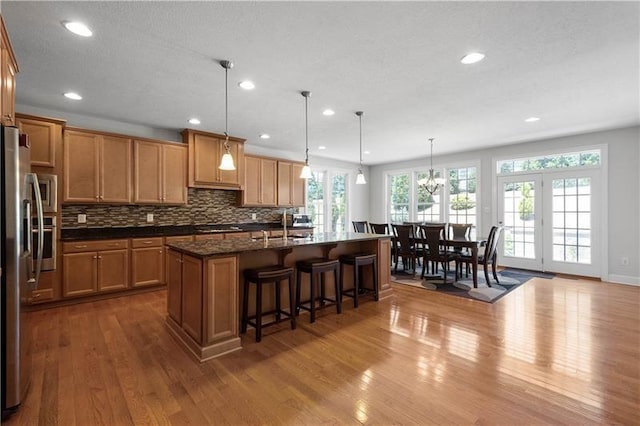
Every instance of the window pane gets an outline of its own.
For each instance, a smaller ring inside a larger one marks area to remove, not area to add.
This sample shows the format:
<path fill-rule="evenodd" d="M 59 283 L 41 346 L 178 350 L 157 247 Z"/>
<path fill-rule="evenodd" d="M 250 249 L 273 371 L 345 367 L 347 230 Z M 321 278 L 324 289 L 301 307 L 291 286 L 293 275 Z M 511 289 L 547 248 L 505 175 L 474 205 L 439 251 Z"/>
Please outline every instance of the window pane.
<path fill-rule="evenodd" d="M 331 212 L 332 230 L 335 232 L 344 232 L 347 230 L 346 225 L 346 188 L 347 174 L 338 174 L 333 176 L 331 189 L 332 193 L 332 203 Z"/>
<path fill-rule="evenodd" d="M 402 174 L 400 175 L 393 175 L 389 176 L 389 212 L 389 216 L 391 223 L 401 223 L 409 220 L 409 174 Z"/>
<path fill-rule="evenodd" d="M 449 180 L 448 184 L 449 196 L 449 205 L 447 210 L 448 216 L 447 220 L 451 223 L 470 224 L 474 225 L 471 231 L 471 236 L 475 237 L 477 221 L 477 179 L 476 181 L 477 172 L 475 167 L 465 167 L 465 168 L 448 169 Z M 506 189 L 505 194 L 511 192 Z"/>
<path fill-rule="evenodd" d="M 593 151 L 574 152 L 555 154 L 542 157 L 533 157 L 505 160 L 501 160 L 497 162 L 497 174 L 506 174 L 525 171 L 531 171 L 544 169 L 563 168 L 567 168 L 598 165 L 601 164 L 601 155 L 600 150 L 591 150 Z"/>
<path fill-rule="evenodd" d="M 325 232 L 324 209 L 324 204 L 325 200 L 324 195 L 324 188 L 323 183 L 325 176 L 325 172 L 321 171 L 314 171 L 311 178 L 307 180 L 307 214 L 311 214 L 313 225 L 317 232 Z"/>

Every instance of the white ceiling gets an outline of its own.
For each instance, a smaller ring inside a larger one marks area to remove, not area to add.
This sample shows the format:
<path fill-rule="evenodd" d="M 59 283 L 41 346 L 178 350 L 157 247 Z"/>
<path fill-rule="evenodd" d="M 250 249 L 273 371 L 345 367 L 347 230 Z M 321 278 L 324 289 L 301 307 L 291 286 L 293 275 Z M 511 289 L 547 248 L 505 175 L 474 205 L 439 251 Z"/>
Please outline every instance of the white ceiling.
<path fill-rule="evenodd" d="M 377 164 L 428 155 L 428 137 L 434 137 L 434 155 L 530 140 L 640 124 L 639 92 L 640 8 L 639 2 L 99 2 L 4 2 L 1 9 L 19 64 L 17 104 L 176 130 L 191 126 L 221 134 L 224 130 L 224 71 L 217 61 L 230 58 L 236 66 L 229 73 L 229 134 L 247 139 L 247 143 L 297 152 L 304 158 L 304 99 L 298 92 L 309 89 L 309 142 L 311 155 L 358 162 L 358 110 L 363 110 L 363 147 L 365 164 Z M 60 23 L 66 20 L 82 20 L 95 32 L 92 38 L 82 38 L 67 32 Z M 474 65 L 463 65 L 458 61 L 467 51 L 486 52 L 486 60 Z M 85 99 L 76 103 L 61 96 L 66 91 L 78 91 Z M 243 79 L 253 80 L 257 89 L 245 92 L 236 85 Z M 188 125 L 187 118 L 200 117 L 201 126 Z M 327 107 L 337 111 L 332 118 L 320 114 Z M 530 115 L 542 118 L 536 123 L 523 122 Z M 273 137 L 266 142 L 257 136 L 267 132 Z"/>

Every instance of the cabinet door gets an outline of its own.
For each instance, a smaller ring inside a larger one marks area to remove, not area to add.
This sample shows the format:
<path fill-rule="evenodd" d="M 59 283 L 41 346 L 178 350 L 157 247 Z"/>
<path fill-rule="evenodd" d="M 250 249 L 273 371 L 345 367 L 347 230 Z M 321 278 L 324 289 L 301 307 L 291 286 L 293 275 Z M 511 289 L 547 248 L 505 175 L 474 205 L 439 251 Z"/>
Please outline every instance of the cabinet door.
<path fill-rule="evenodd" d="M 236 257 L 207 259 L 205 278 L 203 311 L 206 321 L 203 327 L 204 338 L 203 345 L 207 345 L 218 340 L 239 335 L 237 326 L 238 320 L 238 270 Z"/>
<path fill-rule="evenodd" d="M 8 50 L 5 45 L 1 52 L 2 72 L 1 96 L 2 94 L 2 115 L 1 119 L 3 125 L 11 126 L 15 124 L 15 82 L 17 70 L 15 65 L 12 60 Z"/>
<path fill-rule="evenodd" d="M 71 253 L 63 255 L 63 296 L 68 297 L 85 295 L 97 292 L 97 252 L 87 252 L 85 253 Z"/>
<path fill-rule="evenodd" d="M 169 316 L 176 322 L 181 325 L 182 323 L 182 255 L 178 252 L 168 249 L 166 257 L 167 261 L 166 266 L 167 296 L 167 308 Z"/>
<path fill-rule="evenodd" d="M 300 174 L 305 164 L 297 163 L 292 163 L 291 188 L 291 205 L 300 207 L 305 206 L 306 200 L 306 179 L 300 178 Z"/>
<path fill-rule="evenodd" d="M 163 145 L 163 202 L 171 204 L 187 204 L 187 150 L 186 146 L 181 146 Z"/>
<path fill-rule="evenodd" d="M 147 248 L 140 248 L 132 249 L 131 256 L 131 281 L 133 287 L 137 287 L 164 284 L 164 252 L 162 247 L 151 247 Z"/>
<path fill-rule="evenodd" d="M 95 203 L 99 201 L 99 135 L 74 131 L 65 131 L 63 151 L 64 163 L 64 177 L 63 202 L 88 203 Z"/>
<path fill-rule="evenodd" d="M 129 278 L 128 250 L 111 250 L 98 252 L 98 291 L 120 290 L 128 288 Z"/>
<path fill-rule="evenodd" d="M 220 178 L 218 166 L 219 166 L 221 156 L 220 151 L 220 140 L 214 137 L 195 134 L 189 147 L 190 163 L 194 166 L 190 173 L 189 186 L 200 187 L 207 187 L 219 184 Z"/>
<path fill-rule="evenodd" d="M 277 167 L 278 173 L 277 202 L 278 206 L 291 206 L 291 187 L 292 165 L 290 162 L 278 161 Z"/>
<path fill-rule="evenodd" d="M 99 194 L 101 202 L 116 203 L 127 203 L 131 202 L 132 187 L 131 183 L 132 169 L 132 144 L 131 139 L 109 136 L 103 136 L 100 146 L 100 189 Z"/>
<path fill-rule="evenodd" d="M 275 206 L 277 203 L 277 161 L 270 159 L 262 159 L 260 168 L 261 172 L 260 186 L 261 200 L 261 205 L 266 206 Z M 245 181 L 245 187 L 248 185 Z"/>
<path fill-rule="evenodd" d="M 142 141 L 134 141 L 134 203 L 158 204 L 162 202 L 162 144 Z"/>
<path fill-rule="evenodd" d="M 250 156 L 245 156 L 245 186 L 242 194 L 243 200 L 243 205 L 260 205 L 261 201 L 261 168 L 262 158 Z"/>
<path fill-rule="evenodd" d="M 202 303 L 203 299 L 202 290 L 202 261 L 189 256 L 183 255 L 182 272 L 182 329 L 201 345 L 202 342 Z"/>
<path fill-rule="evenodd" d="M 30 152 L 30 163 L 33 166 L 48 167 L 55 167 L 55 158 L 56 146 L 61 139 L 62 131 L 62 126 L 57 123 L 50 122 L 18 117 L 17 120 L 17 125 L 21 133 L 27 134 L 31 145 Z"/>

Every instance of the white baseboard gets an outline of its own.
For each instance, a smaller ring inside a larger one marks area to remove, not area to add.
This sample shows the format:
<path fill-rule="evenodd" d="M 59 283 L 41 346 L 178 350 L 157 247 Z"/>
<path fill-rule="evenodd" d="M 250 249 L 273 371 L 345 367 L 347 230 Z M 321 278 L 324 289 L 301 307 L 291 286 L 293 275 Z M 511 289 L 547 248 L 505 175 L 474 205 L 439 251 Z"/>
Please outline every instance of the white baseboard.
<path fill-rule="evenodd" d="M 640 286 L 640 277 L 637 277 L 621 275 L 610 274 L 606 280 L 607 281 L 609 282 L 623 284 L 635 286 Z"/>

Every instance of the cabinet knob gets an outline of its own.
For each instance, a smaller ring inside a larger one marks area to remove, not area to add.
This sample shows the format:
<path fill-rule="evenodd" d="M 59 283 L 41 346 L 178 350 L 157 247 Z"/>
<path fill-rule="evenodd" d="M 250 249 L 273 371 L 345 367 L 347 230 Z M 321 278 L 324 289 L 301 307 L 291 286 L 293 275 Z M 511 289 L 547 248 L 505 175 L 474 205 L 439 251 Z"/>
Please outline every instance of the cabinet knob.
<path fill-rule="evenodd" d="M 159 250 L 159 254 L 162 254 L 164 252 L 161 250 Z"/>
<path fill-rule="evenodd" d="M 98 257 L 97 256 L 93 256 L 93 259 L 97 259 Z"/>

